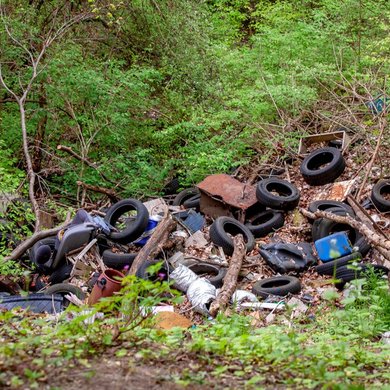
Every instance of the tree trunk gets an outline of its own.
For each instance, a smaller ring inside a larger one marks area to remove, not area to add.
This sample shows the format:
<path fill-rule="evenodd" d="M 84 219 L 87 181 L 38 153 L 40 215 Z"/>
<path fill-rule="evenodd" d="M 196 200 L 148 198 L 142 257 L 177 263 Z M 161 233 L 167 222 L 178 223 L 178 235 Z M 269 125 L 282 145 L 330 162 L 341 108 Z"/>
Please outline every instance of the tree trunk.
<path fill-rule="evenodd" d="M 23 146 L 23 150 L 26 162 L 27 168 L 27 173 L 29 181 L 29 196 L 35 216 L 36 220 L 35 225 L 35 232 L 40 231 L 40 223 L 39 206 L 34 193 L 36 175 L 33 169 L 31 157 L 29 151 L 26 123 L 25 110 L 23 101 L 18 100 L 19 107 L 20 113 L 22 134 Z"/>
<path fill-rule="evenodd" d="M 43 115 L 38 122 L 35 136 L 34 141 L 34 147 L 32 159 L 32 165 L 34 173 L 40 173 L 42 166 L 42 144 L 45 138 L 46 128 L 48 116 L 46 110 Z M 46 96 L 46 92 L 43 83 L 41 83 L 40 87 L 39 106 L 40 110 L 45 110 L 46 105 L 47 101 Z M 36 185 L 35 194 L 39 193 L 39 189 Z"/>

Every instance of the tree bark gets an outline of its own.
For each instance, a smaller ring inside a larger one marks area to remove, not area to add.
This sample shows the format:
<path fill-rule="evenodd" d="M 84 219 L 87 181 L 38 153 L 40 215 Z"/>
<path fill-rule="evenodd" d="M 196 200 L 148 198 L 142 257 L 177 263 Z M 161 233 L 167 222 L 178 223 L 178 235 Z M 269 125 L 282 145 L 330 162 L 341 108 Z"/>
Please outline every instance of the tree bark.
<path fill-rule="evenodd" d="M 64 223 L 57 227 L 50 229 L 36 232 L 30 237 L 17 246 L 8 257 L 5 257 L 4 260 L 16 260 L 20 258 L 24 253 L 38 241 L 44 238 L 55 235 L 61 230 L 69 224 L 70 220 L 70 214 L 68 214 Z"/>
<path fill-rule="evenodd" d="M 34 140 L 34 148 L 33 152 L 32 161 L 33 171 L 36 173 L 40 173 L 42 166 L 42 144 L 45 138 L 46 128 L 48 116 L 46 110 L 42 117 L 38 120 L 37 128 Z M 40 87 L 39 106 L 40 110 L 45 110 L 46 104 L 46 93 L 45 88 L 42 81 Z M 37 195 L 38 188 L 35 188 L 35 192 Z"/>
<path fill-rule="evenodd" d="M 29 181 L 29 196 L 32 206 L 33 211 L 35 215 L 36 220 L 35 225 L 35 232 L 39 231 L 41 226 L 40 219 L 39 206 L 34 193 L 36 175 L 33 169 L 31 157 L 29 151 L 25 114 L 24 101 L 18 100 L 20 114 L 22 134 L 23 148 L 24 156 L 26 161 L 27 169 L 27 173 Z"/>
<path fill-rule="evenodd" d="M 241 269 L 244 257 L 245 257 L 246 249 L 243 237 L 240 233 L 239 235 L 233 237 L 234 247 L 234 251 L 231 258 L 229 267 L 226 276 L 225 276 L 223 285 L 216 299 L 211 304 L 209 312 L 210 312 L 211 316 L 215 317 L 219 310 L 224 308 L 228 303 L 232 295 L 236 289 L 237 285 L 238 276 Z"/>
<path fill-rule="evenodd" d="M 76 184 L 79 186 L 83 187 L 88 190 L 101 193 L 106 195 L 112 200 L 110 201 L 116 202 L 120 199 L 119 198 L 115 191 L 111 189 L 109 189 L 102 187 L 98 186 L 90 185 L 81 181 L 77 181 Z"/>

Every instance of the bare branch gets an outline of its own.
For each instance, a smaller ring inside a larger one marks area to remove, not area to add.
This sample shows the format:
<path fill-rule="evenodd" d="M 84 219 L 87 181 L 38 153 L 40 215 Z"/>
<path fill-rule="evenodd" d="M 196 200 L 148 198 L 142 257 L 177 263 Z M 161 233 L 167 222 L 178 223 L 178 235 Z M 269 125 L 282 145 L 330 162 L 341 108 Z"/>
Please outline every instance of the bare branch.
<path fill-rule="evenodd" d="M 14 43 L 25 51 L 28 55 L 30 59 L 31 63 L 33 63 L 34 59 L 32 53 L 25 47 L 23 45 L 20 41 L 16 39 L 9 29 L 9 28 L 5 19 L 5 17 L 2 6 L 2 2 L 0 0 L 0 16 L 8 36 Z"/>
<path fill-rule="evenodd" d="M 348 215 L 344 216 L 340 216 L 326 211 L 316 211 L 314 214 L 305 209 L 300 208 L 300 212 L 305 216 L 312 219 L 321 218 L 325 218 L 329 219 L 338 223 L 347 224 L 356 229 L 362 234 L 363 234 L 368 241 L 388 260 L 390 260 L 390 240 L 381 236 L 364 224 L 360 222 Z"/>

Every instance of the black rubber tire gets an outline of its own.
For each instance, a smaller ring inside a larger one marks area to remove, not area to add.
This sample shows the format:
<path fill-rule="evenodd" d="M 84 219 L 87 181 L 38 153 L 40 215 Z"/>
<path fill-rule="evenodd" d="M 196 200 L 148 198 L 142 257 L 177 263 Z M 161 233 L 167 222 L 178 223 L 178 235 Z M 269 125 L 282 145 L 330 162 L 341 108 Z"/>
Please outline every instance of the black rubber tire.
<path fill-rule="evenodd" d="M 256 187 L 256 196 L 258 201 L 262 204 L 273 209 L 280 210 L 292 210 L 298 205 L 300 197 L 300 193 L 296 186 L 289 182 L 281 179 L 275 178 L 269 178 L 259 181 Z M 273 193 L 277 191 L 277 194 Z"/>
<path fill-rule="evenodd" d="M 360 261 L 362 260 L 362 256 L 360 252 L 355 252 L 351 254 L 346 256 L 344 256 L 339 258 L 322 264 L 315 267 L 316 272 L 321 275 L 334 275 L 337 269 L 343 266 L 345 266 L 355 261 Z"/>
<path fill-rule="evenodd" d="M 0 296 L 0 309 L 13 310 L 11 309 L 18 308 L 28 310 L 35 313 L 45 313 L 54 314 L 60 312 L 64 307 L 63 301 L 60 297 L 44 295 L 40 293 L 34 293 L 24 296 L 16 295 Z"/>
<path fill-rule="evenodd" d="M 153 275 L 149 273 L 148 269 L 149 267 L 158 263 L 162 261 L 160 260 L 147 260 L 142 263 L 141 264 L 137 270 L 135 276 L 141 279 L 155 281 L 153 282 L 160 281 L 167 281 L 169 275 L 171 271 L 171 269 L 168 264 L 169 269 L 167 266 L 165 262 L 161 265 L 161 274 L 164 276 L 160 278 L 156 275 Z"/>
<path fill-rule="evenodd" d="M 199 189 L 196 187 L 192 187 L 183 190 L 177 194 L 172 203 L 172 205 L 176 206 L 180 206 L 181 205 L 187 200 L 188 200 L 196 195 L 199 195 L 200 193 Z"/>
<path fill-rule="evenodd" d="M 355 214 L 352 208 L 348 205 L 346 203 L 332 200 L 318 200 L 310 203 L 308 207 L 308 210 L 313 213 L 317 211 L 327 211 L 331 208 L 340 208 L 345 210 L 349 215 L 354 216 Z"/>
<path fill-rule="evenodd" d="M 53 251 L 55 250 L 56 240 L 57 240 L 55 236 L 50 237 L 44 238 L 36 242 L 32 247 L 29 252 L 29 257 L 31 262 L 38 265 L 36 261 L 36 255 L 35 255 L 38 248 L 43 245 L 48 245 L 51 249 Z"/>
<path fill-rule="evenodd" d="M 292 276 L 277 276 L 275 277 L 267 278 L 259 281 L 254 284 L 252 288 L 252 292 L 256 295 L 266 298 L 270 295 L 285 296 L 290 293 L 295 295 L 301 291 L 301 285 L 300 280 Z"/>
<path fill-rule="evenodd" d="M 103 263 L 109 268 L 111 268 L 119 270 L 123 269 L 126 266 L 131 266 L 134 260 L 137 255 L 137 253 L 120 253 L 112 252 L 112 250 L 108 249 L 102 253 L 102 255 Z"/>
<path fill-rule="evenodd" d="M 318 218 L 313 222 L 312 227 L 312 237 L 313 241 L 316 241 L 317 239 L 322 238 L 321 235 L 321 231 L 320 229 L 321 225 L 326 218 Z M 346 210 L 339 207 L 332 207 L 325 210 L 328 212 L 332 213 L 336 215 L 344 216 L 348 214 Z"/>
<path fill-rule="evenodd" d="M 201 195 L 199 194 L 196 195 L 184 201 L 182 204 L 185 209 L 193 208 L 197 211 L 199 211 L 200 207 L 200 199 Z"/>
<path fill-rule="evenodd" d="M 226 268 L 222 268 L 211 264 L 205 263 L 195 263 L 193 264 L 186 266 L 192 270 L 192 271 L 198 275 L 206 274 L 210 274 L 215 275 L 206 279 L 208 280 L 208 281 L 217 288 L 221 288 L 223 284 L 223 280 L 225 276 L 227 271 Z"/>
<path fill-rule="evenodd" d="M 180 178 L 176 177 L 172 179 L 163 187 L 162 191 L 163 195 L 172 195 L 176 194 L 180 187 L 179 179 Z"/>
<path fill-rule="evenodd" d="M 118 232 L 111 232 L 109 236 L 113 241 L 124 244 L 130 243 L 140 237 L 145 230 L 148 223 L 149 215 L 148 211 L 144 204 L 138 200 L 129 198 L 122 200 L 116 203 L 109 208 L 106 214 L 105 219 L 111 226 L 115 227 L 116 224 L 121 215 L 129 211 L 136 210 L 137 214 L 134 221 L 126 226 L 126 228 Z"/>
<path fill-rule="evenodd" d="M 331 147 L 333 147 L 338 149 L 342 149 L 342 145 L 343 143 L 342 139 L 333 139 L 335 140 L 331 140 L 328 142 L 328 146 Z"/>
<path fill-rule="evenodd" d="M 243 235 L 246 246 L 246 251 L 249 252 L 254 248 L 255 244 L 255 240 L 253 235 L 249 229 L 244 225 L 235 219 L 230 217 L 218 217 L 212 224 L 210 228 L 210 238 L 212 242 L 216 245 L 221 247 L 226 255 L 230 256 L 233 254 L 234 248 L 233 240 L 228 236 L 228 233 L 234 236 L 239 234 Z"/>
<path fill-rule="evenodd" d="M 357 247 L 357 251 L 360 252 L 363 257 L 363 259 L 367 255 L 371 248 L 371 246 L 364 236 L 359 233 L 356 241 L 353 245 L 356 249 Z"/>
<path fill-rule="evenodd" d="M 64 264 L 60 266 L 60 267 L 53 271 L 48 280 L 48 281 L 51 285 L 55 285 L 61 283 L 65 280 L 69 278 L 74 265 L 70 264 Z"/>
<path fill-rule="evenodd" d="M 358 269 L 351 269 L 347 266 L 340 267 L 336 271 L 335 278 L 340 281 L 335 284 L 338 289 L 342 289 L 347 282 L 364 277 L 367 270 L 368 272 L 369 266 L 361 263 L 358 265 Z M 374 265 L 370 264 L 376 274 L 381 275 L 386 275 L 389 273 L 389 269 L 387 267 L 379 265 Z"/>
<path fill-rule="evenodd" d="M 345 161 L 339 149 L 331 147 L 324 147 L 326 148 L 321 148 L 314 151 L 304 158 L 300 168 L 300 171 L 307 184 L 314 186 L 318 186 L 333 182 L 345 171 Z"/>
<path fill-rule="evenodd" d="M 86 298 L 86 294 L 78 287 L 69 283 L 58 283 L 60 284 L 51 285 L 41 292 L 48 295 L 58 294 L 63 296 L 69 293 L 72 293 L 76 295 L 79 299 L 83 300 Z"/>
<path fill-rule="evenodd" d="M 371 196 L 371 200 L 374 205 L 377 209 L 378 211 L 383 212 L 390 212 L 390 200 L 385 199 L 383 195 L 386 194 L 390 196 L 390 180 L 382 180 L 384 181 L 380 181 L 373 186 Z"/>
<path fill-rule="evenodd" d="M 249 222 L 245 223 L 245 226 L 251 231 L 255 238 L 264 237 L 270 233 L 275 231 L 283 226 L 285 221 L 283 213 L 279 211 L 268 209 L 257 214 L 252 217 Z"/>
<path fill-rule="evenodd" d="M 356 247 L 358 252 L 360 252 L 363 257 L 365 257 L 369 251 L 371 247 L 364 237 L 357 230 L 346 224 L 341 224 L 326 218 L 322 218 L 315 220 L 312 226 L 312 237 L 313 241 L 317 240 L 339 231 L 344 231 L 348 232 L 348 236 L 351 243 L 353 247 Z M 333 213 L 337 215 L 344 216 L 348 214 L 346 210 L 339 208 L 330 208 L 326 211 Z"/>

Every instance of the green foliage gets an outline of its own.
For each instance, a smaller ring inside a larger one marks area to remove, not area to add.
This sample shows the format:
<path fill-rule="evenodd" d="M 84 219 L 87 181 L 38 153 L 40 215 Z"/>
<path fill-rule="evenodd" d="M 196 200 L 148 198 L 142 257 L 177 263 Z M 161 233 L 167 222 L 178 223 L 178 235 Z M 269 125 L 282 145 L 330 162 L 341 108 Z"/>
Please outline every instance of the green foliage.
<path fill-rule="evenodd" d="M 8 255 L 10 252 L 16 245 L 20 241 L 32 234 L 35 218 L 29 203 L 26 199 L 15 199 L 8 202 L 6 207 L 3 213 L 0 213 L 0 255 Z M 19 272 L 19 267 L 14 268 Z"/>
<path fill-rule="evenodd" d="M 105 2 L 90 1 L 86 6 L 97 16 L 91 23 L 79 23 L 51 47 L 43 61 L 44 68 L 32 90 L 31 101 L 27 105 L 27 123 L 31 144 L 37 136 L 39 119 L 48 116 L 42 143 L 43 149 L 42 168 L 50 173 L 45 184 L 55 193 L 60 193 L 68 198 L 76 193 L 76 180 L 82 180 L 89 184 L 111 187 L 113 181 L 126 190 L 119 191 L 121 196 L 147 197 L 158 193 L 168 178 L 179 173 L 186 185 L 196 183 L 209 173 L 228 172 L 232 166 L 250 161 L 252 146 L 266 154 L 278 143 L 281 149 L 294 146 L 300 134 L 264 133 L 263 124 L 283 125 L 286 119 L 308 109 L 324 96 L 324 86 L 333 91 L 335 83 L 354 77 L 364 84 L 374 72 L 379 78 L 388 73 L 387 46 L 389 5 L 387 1 L 327 0 L 293 2 L 289 1 L 210 0 L 206 2 L 137 0 L 127 4 L 119 1 Z M 7 21 L 18 39 L 28 47 L 32 42 L 38 46 L 53 21 L 51 16 L 59 1 L 41 4 L 19 0 L 15 4 L 7 2 Z M 6 171 L 7 187 L 14 187 L 21 179 L 12 171 L 21 153 L 19 114 L 13 102 L 4 105 L 0 125 L 0 134 L 5 143 L 0 149 L 13 157 L 5 168 L 2 161 L 0 168 Z M 2 46 L 3 71 L 11 86 L 18 88 L 19 79 L 29 75 L 29 62 L 25 52 L 8 37 L 2 25 L 0 33 L 6 45 Z M 55 149 L 61 143 L 70 146 L 77 153 L 96 163 L 109 180 L 104 180 L 99 172 Z M 82 11 L 84 5 L 66 3 L 61 10 L 68 17 Z M 45 104 L 38 103 L 44 98 Z"/>
<path fill-rule="evenodd" d="M 278 382 L 288 386 L 295 386 L 310 388 L 325 386 L 334 388 L 340 384 L 351 386 L 369 382 L 378 385 L 386 383 L 387 362 L 389 350 L 388 346 L 378 341 L 377 336 L 389 327 L 389 310 L 390 294 L 386 281 L 372 275 L 368 280 L 360 284 L 360 289 L 352 290 L 352 294 L 343 310 L 333 307 L 330 311 L 320 307 L 316 312 L 316 320 L 309 322 L 292 322 L 291 326 L 271 325 L 255 329 L 250 324 L 251 317 L 247 317 L 235 315 L 228 318 L 219 315 L 214 324 L 207 324 L 192 331 L 190 339 L 186 341 L 184 349 L 195 353 L 206 365 L 214 367 L 213 375 L 222 376 L 226 370 L 230 375 L 251 377 L 247 384 L 269 385 L 269 380 L 275 369 L 278 373 Z M 171 348 L 176 348 L 180 343 L 180 337 L 166 341 Z M 242 372 L 233 368 L 238 366 L 244 368 Z M 222 367 L 217 364 L 221 361 L 225 362 Z M 184 374 L 183 379 L 186 380 L 188 374 Z"/>
<path fill-rule="evenodd" d="M 7 148 L 4 140 L 0 140 L 0 196 L 4 194 L 10 194 L 14 192 L 20 185 L 22 181 L 25 177 L 25 174 L 19 169 L 15 167 L 18 160 L 14 155 L 12 150 Z"/>

